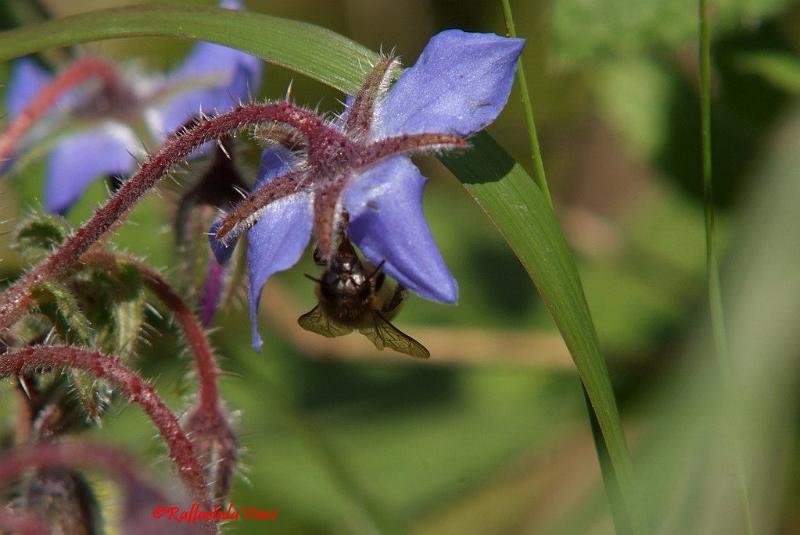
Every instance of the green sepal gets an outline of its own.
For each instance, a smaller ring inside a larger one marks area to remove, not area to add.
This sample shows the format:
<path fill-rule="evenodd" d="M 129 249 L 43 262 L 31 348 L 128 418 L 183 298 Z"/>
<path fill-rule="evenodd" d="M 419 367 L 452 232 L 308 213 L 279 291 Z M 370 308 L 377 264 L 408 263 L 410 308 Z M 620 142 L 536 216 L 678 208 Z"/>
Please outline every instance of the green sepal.
<path fill-rule="evenodd" d="M 75 285 L 79 290 L 81 299 L 85 304 L 86 315 L 95 327 L 96 335 L 93 346 L 104 352 L 126 357 L 133 353 L 144 322 L 145 293 L 142 275 L 136 266 L 124 261 L 118 261 L 114 269 L 106 270 L 90 269 L 83 275 L 76 278 Z"/>
<path fill-rule="evenodd" d="M 49 319 L 59 337 L 67 344 L 94 347 L 95 332 L 90 321 L 81 309 L 78 300 L 69 287 L 50 281 L 44 281 L 34 286 L 33 295 L 42 314 Z M 110 394 L 109 386 L 85 371 L 66 369 L 70 389 L 76 397 L 87 421 L 97 421 L 108 405 Z"/>
<path fill-rule="evenodd" d="M 69 234 L 69 229 L 65 221 L 61 217 L 40 213 L 36 213 L 27 217 L 18 225 L 12 243 L 12 247 L 19 252 L 25 262 L 35 264 L 45 259 L 63 242 Z"/>
<path fill-rule="evenodd" d="M 75 296 L 66 286 L 52 281 L 42 281 L 34 286 L 32 294 L 37 303 L 39 310 L 51 321 L 57 332 L 66 343 L 86 345 L 90 342 L 92 335 L 92 326 L 89 320 L 82 311 Z"/>

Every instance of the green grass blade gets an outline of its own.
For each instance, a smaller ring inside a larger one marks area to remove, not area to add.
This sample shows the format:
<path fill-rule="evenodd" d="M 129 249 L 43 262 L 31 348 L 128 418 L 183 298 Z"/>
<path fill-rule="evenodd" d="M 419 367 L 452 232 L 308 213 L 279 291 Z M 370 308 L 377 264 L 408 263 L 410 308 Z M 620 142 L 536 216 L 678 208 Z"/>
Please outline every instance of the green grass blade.
<path fill-rule="evenodd" d="M 633 471 L 606 364 L 600 353 L 598 340 L 574 260 L 557 220 L 547 198 L 521 166 L 516 162 L 485 132 L 472 138 L 473 149 L 461 157 L 442 157 L 443 162 L 457 177 L 496 226 L 530 275 L 557 325 L 574 360 L 592 406 L 607 447 L 608 453 L 633 532 L 639 533 Z"/>
<path fill-rule="evenodd" d="M 605 488 L 617 533 L 628 533 L 632 530 L 614 468 L 604 436 L 599 421 L 592 405 L 590 397 L 584 385 L 582 390 L 588 411 L 591 427 Z M 517 61 L 516 80 L 520 94 L 529 142 L 530 154 L 537 184 L 552 207 L 552 202 L 537 133 L 533 112 L 533 107 L 529 92 L 522 57 Z M 501 0 L 508 36 L 517 37 L 510 0 Z"/>
<path fill-rule="evenodd" d="M 600 353 L 598 340 L 574 260 L 547 197 L 526 172 L 486 132 L 472 138 L 473 149 L 461 156 L 442 158 L 500 231 L 531 276 L 568 346 L 595 413 L 634 533 L 639 533 L 633 471 L 606 365 Z M 335 33 L 307 24 L 254 13 L 183 6 L 142 6 L 89 13 L 0 33 L 0 61 L 52 47 L 65 46 L 88 41 L 138 36 L 168 36 L 211 41 L 241 49 L 351 94 L 364 78 L 366 66 L 378 59 L 377 54 Z"/>
<path fill-rule="evenodd" d="M 366 69 L 378 57 L 374 52 L 334 32 L 309 24 L 256 13 L 182 4 L 178 5 L 147 5 L 111 9 L 81 14 L 28 26 L 0 33 L 0 62 L 49 48 L 67 46 L 91 41 L 140 36 L 169 36 L 194 40 L 201 39 L 226 45 L 252 53 L 271 63 L 288 68 L 347 92 L 355 92 L 366 74 L 359 65 Z"/>
<path fill-rule="evenodd" d="M 734 412 L 739 404 L 733 403 L 735 393 L 738 389 L 735 384 L 735 376 L 732 372 L 729 352 L 720 284 L 719 265 L 715 242 L 715 224 L 712 169 L 710 79 L 710 46 L 708 5 L 706 0 L 699 0 L 698 4 L 700 28 L 700 45 L 699 50 L 700 72 L 701 130 L 703 190 L 706 246 L 706 265 L 712 336 L 717 360 L 719 364 L 722 395 L 726 405 Z M 753 534 L 751 510 L 748 486 L 744 471 L 741 440 L 737 426 L 729 426 L 733 445 L 734 467 L 737 477 L 739 498 L 745 532 L 749 535 Z"/>
<path fill-rule="evenodd" d="M 532 162 L 534 167 L 535 176 L 538 185 L 552 204 L 551 197 L 545 171 L 534 118 L 532 103 L 528 89 L 527 80 L 523 64 L 521 57 L 517 63 L 516 77 L 517 85 L 520 93 L 529 141 Z M 501 0 L 507 29 L 507 34 L 511 37 L 517 37 L 513 16 L 509 0 Z"/>

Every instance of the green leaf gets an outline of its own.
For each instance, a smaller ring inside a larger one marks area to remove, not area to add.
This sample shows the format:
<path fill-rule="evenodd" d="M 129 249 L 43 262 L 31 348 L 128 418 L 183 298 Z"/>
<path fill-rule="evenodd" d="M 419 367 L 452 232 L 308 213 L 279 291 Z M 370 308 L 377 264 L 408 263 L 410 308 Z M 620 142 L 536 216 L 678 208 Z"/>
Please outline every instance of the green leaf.
<path fill-rule="evenodd" d="M 737 65 L 741 71 L 761 76 L 776 87 L 792 94 L 800 94 L 800 58 L 792 54 L 767 51 L 761 51 L 743 54 L 738 58 Z"/>
<path fill-rule="evenodd" d="M 573 258 L 552 210 L 530 176 L 498 145 L 486 133 L 473 138 L 474 149 L 457 158 L 445 158 L 447 164 L 502 233 L 537 285 L 570 350 L 591 402 L 608 448 L 608 452 L 629 516 L 637 512 L 632 468 L 609 377 Z M 260 14 L 190 6 L 143 6 L 90 13 L 0 33 L 0 59 L 4 60 L 50 47 L 67 45 L 93 40 L 148 35 L 161 35 L 207 40 L 242 49 L 346 92 L 353 92 L 365 77 L 365 67 L 379 59 L 377 54 L 339 35 L 311 25 Z M 638 521 L 632 516 L 633 530 L 637 531 Z"/>

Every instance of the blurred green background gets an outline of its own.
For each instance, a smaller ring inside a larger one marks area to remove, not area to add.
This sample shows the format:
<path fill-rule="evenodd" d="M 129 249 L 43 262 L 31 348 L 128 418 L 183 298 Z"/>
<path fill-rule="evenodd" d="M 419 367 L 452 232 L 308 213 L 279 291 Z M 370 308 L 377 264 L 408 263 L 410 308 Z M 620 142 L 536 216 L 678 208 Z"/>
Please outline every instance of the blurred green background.
<path fill-rule="evenodd" d="M 411 297 L 396 323 L 431 349 L 432 359 L 426 364 L 379 353 L 357 335 L 332 341 L 301 332 L 294 319 L 315 304 L 312 285 L 301 275 L 318 271 L 309 259 L 271 281 L 262 302 L 263 352 L 252 351 L 245 306 L 235 302 L 217 318 L 212 338 L 222 358 L 224 399 L 238 420 L 244 465 L 234 487 L 233 504 L 279 511 L 272 523 L 233 522 L 228 533 L 365 533 L 387 531 L 426 533 L 608 533 L 613 530 L 580 388 L 565 347 L 522 267 L 457 181 L 432 157 L 418 162 L 430 180 L 425 200 L 426 214 L 444 256 L 460 287 L 460 304 L 446 307 Z M 518 34 L 529 40 L 522 58 L 528 75 L 548 176 L 560 219 L 579 260 L 580 271 L 634 449 L 646 451 L 659 435 L 647 413 L 655 391 L 687 371 L 687 358 L 711 359 L 696 340 L 706 318 L 698 95 L 696 3 L 689 0 L 567 0 L 557 1 L 512 1 Z M 800 3 L 782 0 L 720 0 L 713 3 L 713 160 L 723 252 L 741 246 L 741 226 L 773 160 L 798 146 L 775 146 L 778 133 L 800 121 L 793 109 L 800 90 Z M 376 49 L 395 50 L 410 66 L 432 34 L 447 28 L 505 33 L 500 1 L 408 0 L 246 0 L 248 9 L 318 24 Z M 142 203 L 114 243 L 162 269 L 176 263 L 171 225 L 179 187 L 168 185 Z M 172 325 L 153 316 L 137 365 L 178 412 L 194 391 L 191 367 Z M 153 463 L 146 475 L 166 481 L 169 469 L 161 443 L 138 409 L 118 402 L 94 436 L 121 444 Z M 107 41 L 82 48 L 157 71 L 177 64 L 190 43 L 150 38 Z M 18 0 L 5 0 L 1 24 L 8 28 L 31 21 L 128 3 L 104 0 Z M 40 209 L 43 164 L 39 161 L 0 185 L 5 232 L 28 211 Z M 337 111 L 341 93 L 268 65 L 259 98 L 281 98 L 293 77 L 295 101 Z M 532 171 L 517 90 L 490 131 L 517 160 Z M 779 533 L 800 533 L 796 454 L 790 450 L 772 527 Z M 107 191 L 99 182 L 68 218 L 74 226 L 85 220 Z M 2 277 L 15 278 L 23 265 L 1 239 Z M 240 146 L 252 176 L 258 148 Z M 53 65 L 69 56 L 66 51 L 50 51 L 42 57 Z M 203 169 L 195 164 L 180 180 L 192 181 Z M 795 415 L 796 407 L 789 398 L 785 410 Z M 796 167 L 785 176 L 800 178 Z"/>

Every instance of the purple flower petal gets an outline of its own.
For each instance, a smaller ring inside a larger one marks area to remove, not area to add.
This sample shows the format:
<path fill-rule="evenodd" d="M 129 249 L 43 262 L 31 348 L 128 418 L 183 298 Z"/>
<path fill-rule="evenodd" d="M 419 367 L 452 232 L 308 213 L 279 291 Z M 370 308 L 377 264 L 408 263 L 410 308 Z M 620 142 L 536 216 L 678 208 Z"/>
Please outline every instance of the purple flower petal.
<path fill-rule="evenodd" d="M 219 44 L 202 41 L 197 43 L 181 65 L 176 68 L 170 75 L 171 78 L 182 80 L 196 78 L 219 77 L 231 80 L 237 67 L 244 67 L 253 77 L 253 82 L 259 82 L 255 75 L 260 75 L 262 63 L 260 59 L 245 52 Z"/>
<path fill-rule="evenodd" d="M 9 118 L 15 118 L 23 109 L 52 79 L 52 76 L 35 61 L 30 58 L 21 58 L 13 63 L 10 82 L 6 95 L 6 111 Z"/>
<path fill-rule="evenodd" d="M 259 300 L 262 288 L 269 278 L 275 273 L 288 269 L 298 262 L 310 239 L 313 225 L 313 195 L 309 192 L 301 192 L 283 198 L 268 205 L 258 222 L 248 232 L 248 251 L 247 255 L 249 279 L 249 302 L 252 327 L 252 345 L 257 350 L 261 350 L 262 340 L 258 331 L 257 316 Z"/>
<path fill-rule="evenodd" d="M 456 303 L 458 296 L 457 283 L 448 270 L 439 252 L 423 214 L 422 205 L 422 195 L 426 180 L 408 157 L 393 157 L 371 168 L 348 185 L 343 194 L 343 203 L 349 214 L 348 235 L 359 247 L 364 255 L 375 265 L 385 260 L 383 267 L 385 272 L 422 297 L 445 303 Z"/>
<path fill-rule="evenodd" d="M 524 45 L 524 40 L 500 37 L 494 34 L 466 33 L 460 30 L 448 30 L 438 34 L 431 39 L 414 66 L 404 72 L 378 107 L 378 138 L 402 134 L 430 132 L 444 132 L 466 136 L 481 130 L 494 120 L 504 107 L 511 89 L 517 60 Z"/>
<path fill-rule="evenodd" d="M 258 307 L 261 291 L 264 285 L 273 274 L 287 269 L 297 263 L 310 240 L 313 224 L 313 198 L 311 193 L 304 192 L 291 195 L 269 204 L 255 225 L 248 232 L 248 245 L 249 303 L 252 326 L 252 343 L 255 350 L 260 350 L 262 342 L 258 329 L 257 318 Z M 291 152 L 282 147 L 274 147 L 265 151 L 262 155 L 256 189 L 288 171 L 295 160 Z"/>
<path fill-rule="evenodd" d="M 230 243 L 227 246 L 216 240 L 215 236 L 222 224 L 222 219 L 220 218 L 215 221 L 211 226 L 208 232 L 209 245 L 217 261 L 220 265 L 225 265 L 230 259 L 238 242 L 238 238 L 235 239 Z"/>
<path fill-rule="evenodd" d="M 262 153 L 257 176 L 254 187 L 256 189 L 275 178 L 288 172 L 298 161 L 294 154 L 288 149 L 282 146 L 276 146 L 267 149 Z"/>
<path fill-rule="evenodd" d="M 214 254 L 209 255 L 206 276 L 199 302 L 199 311 L 202 325 L 206 327 L 210 325 L 218 309 L 228 277 L 229 266 L 225 265 L 218 261 L 215 250 Z"/>
<path fill-rule="evenodd" d="M 155 111 L 154 132 L 157 138 L 161 139 L 175 132 L 193 118 L 202 113 L 210 115 L 229 111 L 241 102 L 249 100 L 250 95 L 257 91 L 260 81 L 260 70 L 257 76 L 248 68 L 242 65 L 237 65 L 234 69 L 230 77 L 222 79 L 216 87 L 207 87 L 180 93 L 174 96 L 165 104 Z"/>
<path fill-rule="evenodd" d="M 44 199 L 44 206 L 49 212 L 63 213 L 75 203 L 93 180 L 102 176 L 113 175 L 128 176 L 134 169 L 137 162 L 131 152 L 141 151 L 141 145 L 131 130 L 120 123 L 106 122 L 100 127 L 71 135 L 58 142 L 50 154 L 46 176 Z"/>
<path fill-rule="evenodd" d="M 294 155 L 287 149 L 281 146 L 266 149 L 262 154 L 257 177 L 254 187 L 256 189 L 273 179 L 289 171 L 296 162 Z M 231 257 L 239 238 L 235 239 L 226 246 L 216 240 L 215 235 L 222 223 L 221 217 L 213 223 L 210 228 L 208 233 L 210 246 L 218 262 L 223 265 L 227 263 Z"/>
<path fill-rule="evenodd" d="M 184 84 L 195 79 L 201 82 L 199 88 L 185 91 L 172 97 L 161 109 L 156 135 L 162 137 L 169 135 L 202 111 L 209 114 L 232 110 L 241 101 L 246 101 L 259 90 L 262 72 L 262 63 L 259 58 L 236 49 L 208 42 L 199 42 L 178 68 L 168 76 L 168 84 Z M 241 2 L 229 0 L 221 2 L 221 7 L 232 9 L 241 9 Z"/>
<path fill-rule="evenodd" d="M 51 82 L 53 77 L 34 60 L 26 57 L 13 62 L 11 70 L 9 85 L 6 94 L 5 106 L 7 115 L 7 123 L 17 117 L 22 111 L 39 93 L 47 84 Z M 17 146 L 14 154 L 0 163 L 0 177 L 12 169 L 17 155 L 23 151 L 44 133 L 41 129 L 35 129 L 34 132 L 28 134 L 23 141 Z M 62 97 L 55 105 L 59 106 L 66 100 Z"/>

